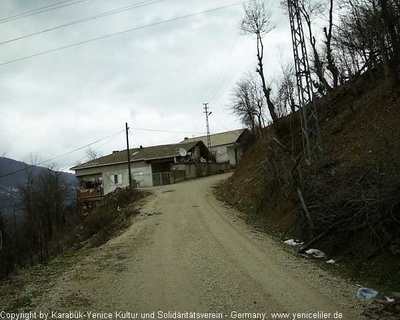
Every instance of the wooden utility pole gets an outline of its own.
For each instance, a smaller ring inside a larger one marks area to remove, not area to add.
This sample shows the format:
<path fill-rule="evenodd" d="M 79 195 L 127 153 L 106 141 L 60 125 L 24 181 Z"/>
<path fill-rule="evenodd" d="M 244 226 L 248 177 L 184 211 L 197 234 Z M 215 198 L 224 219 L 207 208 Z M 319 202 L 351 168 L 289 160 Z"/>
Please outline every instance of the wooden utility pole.
<path fill-rule="evenodd" d="M 129 134 L 128 129 L 129 131 L 128 123 L 126 123 L 126 133 L 127 151 L 128 166 L 129 182 L 129 186 L 132 191 L 132 176 L 131 171 L 130 154 L 129 143 L 128 132 Z"/>

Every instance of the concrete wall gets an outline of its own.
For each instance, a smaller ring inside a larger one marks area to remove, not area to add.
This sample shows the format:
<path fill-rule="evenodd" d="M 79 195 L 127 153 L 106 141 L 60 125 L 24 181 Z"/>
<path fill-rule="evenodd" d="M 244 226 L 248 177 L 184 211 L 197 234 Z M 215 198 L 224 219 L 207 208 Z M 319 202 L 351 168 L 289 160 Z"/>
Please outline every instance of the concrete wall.
<path fill-rule="evenodd" d="M 129 186 L 129 177 L 128 172 L 127 163 L 122 164 L 114 165 L 95 168 L 91 168 L 79 170 L 74 174 L 78 177 L 89 176 L 97 173 L 101 173 L 103 182 L 103 186 L 104 194 L 107 194 L 113 191 L 117 188 L 123 188 Z M 152 178 L 151 165 L 147 164 L 143 161 L 131 163 L 131 167 L 132 179 L 136 179 L 140 187 L 152 186 Z M 113 179 L 116 174 L 118 180 L 117 182 Z"/>
<path fill-rule="evenodd" d="M 172 183 L 181 181 L 185 179 L 189 179 L 207 176 L 219 173 L 224 172 L 230 169 L 231 167 L 229 163 L 184 163 L 182 164 L 176 164 L 172 165 L 171 170 L 171 177 Z"/>
<path fill-rule="evenodd" d="M 237 146 L 233 146 L 227 147 L 228 161 L 229 161 L 231 165 L 236 165 L 240 162 L 243 155 L 243 149 L 241 146 L 235 145 Z M 236 149 L 236 153 L 235 155 L 235 151 Z M 237 160 L 236 158 L 237 156 Z"/>
<path fill-rule="evenodd" d="M 215 154 L 216 160 L 217 163 L 221 163 L 228 162 L 228 157 L 227 146 L 217 146 L 215 147 L 211 147 L 211 150 L 212 154 Z"/>
<path fill-rule="evenodd" d="M 147 164 L 143 161 L 139 162 L 136 162 L 131 165 L 132 178 L 137 181 L 137 186 L 142 187 L 148 187 L 153 185 L 151 164 Z"/>
<path fill-rule="evenodd" d="M 232 165 L 237 165 L 238 163 L 236 162 L 235 153 L 235 149 L 237 150 L 237 154 L 238 162 L 240 162 L 241 157 L 243 153 L 243 149 L 240 145 L 236 144 L 237 145 L 228 145 L 211 147 L 211 150 L 213 154 L 215 154 L 217 163 L 221 163 L 228 162 Z"/>
<path fill-rule="evenodd" d="M 231 147 L 227 147 L 227 150 L 228 160 L 230 164 L 234 165 L 238 164 L 236 163 L 235 150 L 236 148 L 233 146 L 229 146 Z"/>

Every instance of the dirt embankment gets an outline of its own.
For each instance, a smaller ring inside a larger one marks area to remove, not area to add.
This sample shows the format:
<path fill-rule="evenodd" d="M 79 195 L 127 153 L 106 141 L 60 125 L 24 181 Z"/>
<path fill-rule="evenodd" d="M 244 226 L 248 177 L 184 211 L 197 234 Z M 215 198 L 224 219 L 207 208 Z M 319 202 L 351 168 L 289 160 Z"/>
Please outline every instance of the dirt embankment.
<path fill-rule="evenodd" d="M 301 133 L 297 114 L 283 118 L 278 127 L 265 129 L 263 137 L 250 147 L 242 162 L 233 175 L 221 188 L 218 193 L 220 198 L 246 213 L 246 220 L 279 235 L 287 234 L 308 241 L 323 233 L 330 228 L 316 245 L 347 265 L 343 272 L 367 285 L 397 291 L 400 286 L 400 272 L 397 265 L 400 257 L 400 99 L 390 80 L 383 80 L 372 83 L 366 77 L 346 92 L 338 92 L 339 100 L 329 107 L 320 100 L 319 107 L 323 117 L 320 123 L 324 152 L 324 160 L 311 166 L 305 165 L 301 157 L 302 151 Z M 299 199 L 298 188 L 302 193 L 313 224 L 312 228 Z"/>
<path fill-rule="evenodd" d="M 57 251 L 53 252 L 49 259 L 42 263 L 37 263 L 34 255 L 32 261 L 34 266 L 29 265 L 27 260 L 26 266 L 17 267 L 15 272 L 4 279 L 0 279 L 0 311 L 5 310 L 14 311 L 24 309 L 31 309 L 36 303 L 37 299 L 47 292 L 51 292 L 51 286 L 54 281 L 58 281 L 63 272 L 74 266 L 92 252 L 92 249 L 102 245 L 122 232 L 131 225 L 131 221 L 139 212 L 136 207 L 139 200 L 146 196 L 147 192 L 136 190 L 130 191 L 128 188 L 124 189 L 119 189 L 112 193 L 106 195 L 93 211 L 84 219 L 77 222 L 67 228 L 49 243 L 51 247 L 57 247 Z"/>

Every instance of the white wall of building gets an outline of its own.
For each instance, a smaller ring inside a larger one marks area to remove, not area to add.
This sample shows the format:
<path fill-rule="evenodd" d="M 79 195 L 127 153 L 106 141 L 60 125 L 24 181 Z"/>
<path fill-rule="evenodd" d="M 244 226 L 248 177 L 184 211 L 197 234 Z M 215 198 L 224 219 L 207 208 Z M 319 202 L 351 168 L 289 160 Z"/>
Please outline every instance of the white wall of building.
<path fill-rule="evenodd" d="M 132 163 L 131 167 L 132 179 L 136 180 L 139 187 L 148 187 L 153 186 L 152 171 L 151 164 L 147 164 L 143 161 L 138 162 Z"/>
<path fill-rule="evenodd" d="M 129 186 L 129 178 L 127 165 L 126 163 L 120 164 L 100 167 L 83 169 L 76 172 L 76 177 L 84 177 L 92 175 L 96 173 L 102 173 L 103 186 L 104 194 L 107 194 L 113 191 L 117 188 L 123 188 Z M 140 187 L 152 186 L 152 174 L 151 165 L 147 164 L 143 161 L 131 163 L 131 167 L 132 179 L 135 179 Z"/>
<path fill-rule="evenodd" d="M 234 165 L 238 164 L 236 163 L 235 150 L 235 146 L 229 146 L 231 147 L 227 147 L 227 150 L 228 160 L 230 163 L 230 164 Z"/>
<path fill-rule="evenodd" d="M 211 147 L 212 153 L 216 155 L 216 162 L 219 163 L 229 162 L 232 165 L 237 165 L 235 153 L 235 148 L 237 151 L 237 159 L 239 163 L 243 152 L 242 147 L 238 145 L 222 145 L 224 146 L 219 146 Z"/>
<path fill-rule="evenodd" d="M 217 163 L 221 163 L 226 162 L 229 160 L 228 157 L 227 146 L 218 146 L 214 147 L 211 147 L 211 150 L 212 154 L 215 154 L 216 160 Z"/>

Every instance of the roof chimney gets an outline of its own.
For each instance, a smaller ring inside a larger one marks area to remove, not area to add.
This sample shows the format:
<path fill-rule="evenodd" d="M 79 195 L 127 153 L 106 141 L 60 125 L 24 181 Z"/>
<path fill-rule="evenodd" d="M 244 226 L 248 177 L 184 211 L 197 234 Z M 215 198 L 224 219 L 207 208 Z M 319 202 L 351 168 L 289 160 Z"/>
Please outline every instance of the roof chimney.
<path fill-rule="evenodd" d="M 184 141 L 188 140 L 188 137 L 184 137 Z"/>

